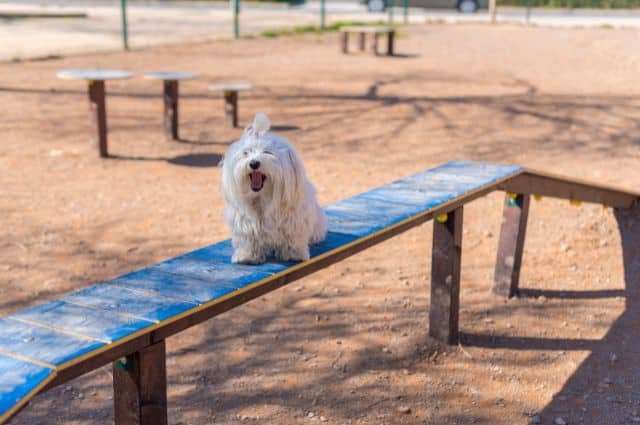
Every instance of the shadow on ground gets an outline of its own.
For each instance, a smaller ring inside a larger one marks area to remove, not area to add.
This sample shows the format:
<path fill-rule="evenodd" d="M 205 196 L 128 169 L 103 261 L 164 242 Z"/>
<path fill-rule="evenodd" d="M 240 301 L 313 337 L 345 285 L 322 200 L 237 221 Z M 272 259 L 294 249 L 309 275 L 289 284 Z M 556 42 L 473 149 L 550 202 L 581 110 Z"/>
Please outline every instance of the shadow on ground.
<path fill-rule="evenodd" d="M 195 153 L 193 154 L 189 154 L 177 156 L 172 158 L 158 157 L 131 156 L 121 155 L 109 155 L 108 159 L 130 161 L 154 161 L 167 162 L 174 165 L 193 167 L 215 167 L 219 165 L 223 155 L 212 153 Z"/>

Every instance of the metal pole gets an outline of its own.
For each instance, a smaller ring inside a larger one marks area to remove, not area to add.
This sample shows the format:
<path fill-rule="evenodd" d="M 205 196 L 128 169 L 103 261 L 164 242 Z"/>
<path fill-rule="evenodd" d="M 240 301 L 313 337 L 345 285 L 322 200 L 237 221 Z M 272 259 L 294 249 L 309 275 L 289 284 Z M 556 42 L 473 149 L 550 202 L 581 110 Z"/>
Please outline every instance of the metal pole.
<path fill-rule="evenodd" d="M 128 39 L 128 33 L 127 22 L 126 9 L 127 5 L 126 4 L 126 0 L 121 0 L 121 8 L 122 24 L 123 46 L 125 50 L 129 50 Z"/>
<path fill-rule="evenodd" d="M 321 30 L 324 30 L 326 25 L 326 8 L 325 0 L 321 0 L 320 2 L 321 10 Z"/>
<path fill-rule="evenodd" d="M 394 8 L 395 4 L 394 0 L 389 0 L 388 8 L 389 14 L 389 25 L 393 25 L 394 15 Z"/>
<path fill-rule="evenodd" d="M 527 0 L 526 13 L 526 22 L 527 26 L 529 23 L 530 25 L 531 6 L 532 8 L 531 1 L 532 0 Z"/>
<path fill-rule="evenodd" d="M 404 24 L 408 24 L 408 19 L 409 15 L 408 10 L 408 0 L 403 0 L 404 16 Z"/>
<path fill-rule="evenodd" d="M 234 37 L 239 39 L 239 0 L 233 0 L 234 8 Z"/>
<path fill-rule="evenodd" d="M 496 0 L 489 0 L 489 12 L 491 19 L 491 23 L 495 23 L 496 21 Z"/>

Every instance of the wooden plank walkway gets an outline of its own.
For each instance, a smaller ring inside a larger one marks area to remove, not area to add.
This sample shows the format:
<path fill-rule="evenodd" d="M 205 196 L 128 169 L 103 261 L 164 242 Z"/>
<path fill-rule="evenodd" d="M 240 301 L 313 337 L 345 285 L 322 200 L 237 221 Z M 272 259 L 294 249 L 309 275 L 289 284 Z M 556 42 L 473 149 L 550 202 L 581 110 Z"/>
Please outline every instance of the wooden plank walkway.
<path fill-rule="evenodd" d="M 638 195 L 619 190 L 533 173 L 520 167 L 461 161 L 454 161 L 326 206 L 330 232 L 325 240 L 311 247 L 311 260 L 299 263 L 270 261 L 260 265 L 237 265 L 230 262 L 232 247 L 229 239 L 67 295 L 60 299 L 35 306 L 0 319 L 0 423 L 5 423 L 37 394 L 125 356 L 114 368 L 114 386 L 127 393 L 115 399 L 116 419 L 125 413 L 141 418 L 140 423 L 166 424 L 166 408 L 164 340 L 174 334 L 352 255 L 435 217 L 430 330 L 432 336 L 451 343 L 457 340 L 460 253 L 463 205 L 494 190 L 517 191 L 522 194 L 536 193 L 605 204 L 625 208 L 637 202 Z M 161 376 L 146 374 L 150 364 Z M 149 396 L 143 388 L 160 388 Z M 134 405 L 140 409 L 135 412 L 121 412 Z M 504 275 L 511 276 L 512 270 L 508 269 L 502 272 L 504 288 Z M 151 399 L 127 399 L 145 394 Z M 514 249 L 512 242 L 506 250 Z"/>

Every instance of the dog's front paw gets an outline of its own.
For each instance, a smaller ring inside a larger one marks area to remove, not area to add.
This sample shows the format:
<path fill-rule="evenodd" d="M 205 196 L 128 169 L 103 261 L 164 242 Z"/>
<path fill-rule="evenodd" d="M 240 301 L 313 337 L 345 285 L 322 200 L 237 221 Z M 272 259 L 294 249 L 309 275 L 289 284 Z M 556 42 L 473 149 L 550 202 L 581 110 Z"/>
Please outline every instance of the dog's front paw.
<path fill-rule="evenodd" d="M 232 262 L 242 264 L 261 264 L 266 261 L 266 257 L 254 252 L 242 250 L 236 250 L 232 256 Z"/>

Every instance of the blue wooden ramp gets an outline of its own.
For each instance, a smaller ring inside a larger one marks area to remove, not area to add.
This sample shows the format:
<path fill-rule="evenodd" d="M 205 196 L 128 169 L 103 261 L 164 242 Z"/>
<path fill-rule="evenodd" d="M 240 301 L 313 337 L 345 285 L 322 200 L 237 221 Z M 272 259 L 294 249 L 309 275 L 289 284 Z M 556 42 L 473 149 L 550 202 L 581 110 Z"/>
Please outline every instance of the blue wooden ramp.
<path fill-rule="evenodd" d="M 329 222 L 329 233 L 326 240 L 312 247 L 310 260 L 302 263 L 272 261 L 256 266 L 231 264 L 231 242 L 226 240 L 64 296 L 60 299 L 35 306 L 0 319 L 0 423 L 4 423 L 35 395 L 46 387 L 62 383 L 63 376 L 73 376 L 73 369 L 101 356 L 104 360 L 98 367 L 112 360 L 108 354 L 145 335 L 168 336 L 196 323 L 223 311 L 343 258 L 479 196 L 484 195 L 523 173 L 523 168 L 519 167 L 460 161 L 454 161 L 444 165 L 380 187 L 325 207 Z"/>

